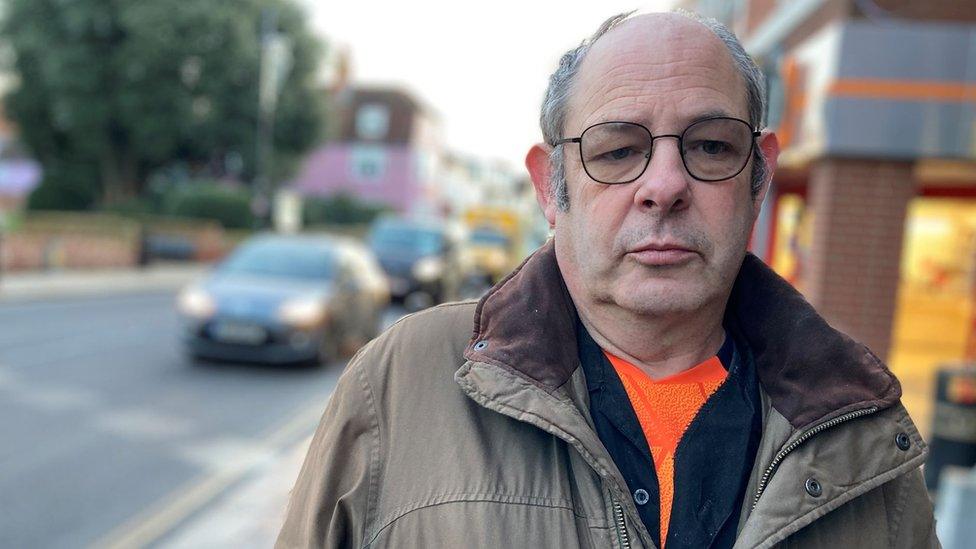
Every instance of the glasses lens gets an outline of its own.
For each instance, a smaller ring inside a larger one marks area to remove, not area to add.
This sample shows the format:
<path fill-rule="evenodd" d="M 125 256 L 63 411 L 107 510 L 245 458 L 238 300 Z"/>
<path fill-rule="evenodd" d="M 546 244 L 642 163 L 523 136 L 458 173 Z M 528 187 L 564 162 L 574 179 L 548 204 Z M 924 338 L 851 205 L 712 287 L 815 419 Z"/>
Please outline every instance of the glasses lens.
<path fill-rule="evenodd" d="M 582 134 L 580 144 L 584 168 L 592 179 L 604 183 L 624 183 L 632 181 L 639 177 L 649 162 L 651 146 L 651 136 L 648 130 L 639 125 L 625 122 L 610 122 L 592 126 Z"/>
<path fill-rule="evenodd" d="M 734 119 L 710 119 L 695 123 L 687 128 L 682 139 L 683 148 L 682 153 L 688 172 L 697 179 L 713 181 L 728 179 L 740 173 L 747 163 L 752 150 L 752 131 L 749 125 L 743 121 Z"/>

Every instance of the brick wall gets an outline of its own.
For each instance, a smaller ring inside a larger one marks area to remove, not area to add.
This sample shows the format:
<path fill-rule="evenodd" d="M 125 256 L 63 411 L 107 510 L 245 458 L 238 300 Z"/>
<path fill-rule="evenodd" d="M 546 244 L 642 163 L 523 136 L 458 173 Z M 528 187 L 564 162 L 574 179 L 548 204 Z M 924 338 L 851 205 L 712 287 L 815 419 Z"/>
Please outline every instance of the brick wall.
<path fill-rule="evenodd" d="M 50 269 L 94 269 L 130 267 L 136 265 L 137 253 L 137 243 L 132 239 L 113 236 L 14 233 L 5 235 L 0 243 L 0 265 L 3 271 L 26 271 Z"/>
<path fill-rule="evenodd" d="M 810 301 L 830 323 L 865 344 L 884 360 L 889 350 L 900 272 L 900 260 L 907 206 L 916 189 L 911 163 L 839 159 L 822 159 L 812 166 L 809 182 L 809 203 L 813 213 L 813 234 L 810 254 L 802 274 L 802 285 Z"/>
<path fill-rule="evenodd" d="M 7 233 L 0 237 L 0 271 L 35 271 L 51 269 L 107 269 L 135 267 L 139 258 L 139 234 L 122 235 L 75 234 L 51 232 L 28 232 Z M 220 225 L 192 229 L 159 231 L 157 233 L 184 238 L 193 248 L 193 256 L 185 259 L 197 261 L 210 262 L 219 260 L 231 250 L 234 244 L 226 235 Z"/>

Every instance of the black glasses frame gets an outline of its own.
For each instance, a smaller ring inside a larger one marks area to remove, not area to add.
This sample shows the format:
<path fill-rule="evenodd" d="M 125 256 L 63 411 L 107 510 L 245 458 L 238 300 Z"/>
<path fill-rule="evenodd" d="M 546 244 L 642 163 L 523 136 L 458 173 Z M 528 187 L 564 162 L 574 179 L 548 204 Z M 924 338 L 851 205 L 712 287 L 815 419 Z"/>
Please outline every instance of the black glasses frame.
<path fill-rule="evenodd" d="M 569 138 L 563 138 L 551 143 L 552 147 L 570 143 L 577 143 L 579 146 L 581 162 L 585 171 L 590 178 L 597 182 L 609 185 L 630 183 L 640 178 L 647 169 L 654 150 L 654 140 L 667 137 L 678 139 L 678 150 L 687 173 L 696 180 L 704 182 L 714 182 L 727 180 L 736 177 L 744 170 L 755 150 L 756 140 L 762 133 L 760 129 L 755 129 L 746 121 L 732 117 L 718 116 L 706 118 L 693 122 L 680 134 L 665 134 L 654 136 L 650 130 L 641 124 L 633 122 L 615 121 L 601 122 L 588 127 L 583 131 L 579 137 Z M 583 138 L 589 130 L 607 124 L 628 124 L 642 128 L 647 134 L 652 147 L 645 156 L 645 165 L 637 175 L 629 180 L 617 182 L 607 182 L 596 178 L 589 171 L 583 158 L 582 144 Z M 751 132 L 750 148 L 744 159 L 742 166 L 732 175 L 716 179 L 707 179 L 698 177 L 689 169 L 685 156 L 683 146 L 683 140 L 688 131 L 697 125 L 714 120 L 731 120 L 744 124 Z"/>

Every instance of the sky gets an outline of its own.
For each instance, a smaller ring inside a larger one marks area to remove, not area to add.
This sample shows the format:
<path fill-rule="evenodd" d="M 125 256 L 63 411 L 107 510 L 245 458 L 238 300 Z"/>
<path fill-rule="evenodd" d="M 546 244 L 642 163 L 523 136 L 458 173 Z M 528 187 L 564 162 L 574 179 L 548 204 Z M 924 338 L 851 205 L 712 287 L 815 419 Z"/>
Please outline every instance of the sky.
<path fill-rule="evenodd" d="M 570 1 L 557 2 L 498 0 L 493 2 L 393 1 L 387 0 L 361 1 L 298 0 L 309 9 L 311 27 L 332 47 L 345 47 L 350 51 L 352 80 L 360 84 L 395 84 L 404 88 L 437 113 L 446 148 L 453 151 L 508 163 L 514 170 L 522 170 L 523 159 L 530 146 L 542 139 L 538 124 L 539 109 L 547 81 L 561 54 L 594 32 L 607 17 L 632 9 L 663 10 L 672 4 L 669 0 L 580 2 Z"/>

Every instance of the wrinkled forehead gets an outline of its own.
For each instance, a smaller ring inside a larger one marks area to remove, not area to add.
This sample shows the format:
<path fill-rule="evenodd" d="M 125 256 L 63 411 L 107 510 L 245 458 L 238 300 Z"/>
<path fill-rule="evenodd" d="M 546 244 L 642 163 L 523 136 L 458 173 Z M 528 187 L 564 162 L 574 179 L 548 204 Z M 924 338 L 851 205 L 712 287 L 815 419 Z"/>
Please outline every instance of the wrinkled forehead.
<path fill-rule="evenodd" d="M 748 120 L 748 106 L 744 80 L 737 70 L 727 46 L 706 27 L 693 19 L 678 14 L 652 14 L 635 17 L 614 28 L 594 43 L 583 61 L 573 85 L 565 131 L 572 133 L 595 123 L 611 120 L 639 121 L 648 125 L 688 123 L 704 115 L 720 113 Z"/>

